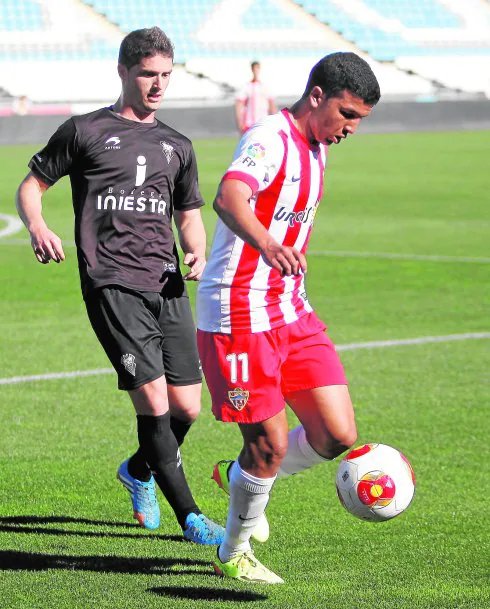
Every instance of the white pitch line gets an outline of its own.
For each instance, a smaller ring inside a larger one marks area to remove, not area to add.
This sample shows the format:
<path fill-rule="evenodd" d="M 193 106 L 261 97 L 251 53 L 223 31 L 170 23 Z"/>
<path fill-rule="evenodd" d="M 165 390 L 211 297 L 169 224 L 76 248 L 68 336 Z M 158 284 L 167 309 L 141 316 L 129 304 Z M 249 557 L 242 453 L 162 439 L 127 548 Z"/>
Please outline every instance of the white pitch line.
<path fill-rule="evenodd" d="M 81 371 L 62 372 L 56 373 L 50 373 L 35 375 L 10 377 L 6 378 L 0 378 L 0 385 L 5 384 L 13 384 L 49 380 L 54 380 L 102 375 L 114 373 L 113 368 L 100 368 L 102 369 L 97 369 Z"/>
<path fill-rule="evenodd" d="M 404 253 L 384 252 L 338 251 L 332 250 L 312 250 L 308 252 L 307 256 L 321 257 L 322 256 L 328 257 L 351 258 L 374 258 L 398 260 L 439 262 L 448 263 L 467 263 L 490 264 L 490 257 L 454 256 Z M 13 245 L 17 246 L 26 245 L 30 245 L 30 241 L 26 239 L 10 239 L 5 241 L 0 241 L 0 245 Z M 75 242 L 72 240 L 63 240 L 63 247 L 75 247 Z"/>
<path fill-rule="evenodd" d="M 420 345 L 434 343 L 483 339 L 490 339 L 490 332 L 475 333 L 457 334 L 441 336 L 431 336 L 408 339 L 378 341 L 359 343 L 353 343 L 335 346 L 338 351 L 347 351 L 365 349 L 375 349 L 400 346 L 413 345 Z M 115 372 L 111 367 L 91 370 L 53 373 L 25 376 L 20 376 L 4 378 L 0 378 L 0 385 L 15 384 L 38 381 L 63 379 L 112 374 Z"/>
<path fill-rule="evenodd" d="M 490 332 L 482 332 L 478 333 L 473 333 L 459 334 L 440 336 L 430 336 L 411 339 L 390 340 L 382 341 L 377 341 L 361 343 L 354 343 L 336 346 L 337 351 L 346 351 L 364 349 L 372 349 L 392 347 L 408 345 L 420 345 L 425 344 L 458 341 L 485 339 L 490 338 Z"/>
<path fill-rule="evenodd" d="M 1 213 L 0 214 L 0 220 L 1 220 L 7 223 L 7 226 L 1 229 L 0 230 L 0 238 L 4 237 L 9 236 L 18 232 L 23 228 L 23 223 L 18 217 Z"/>
<path fill-rule="evenodd" d="M 396 259 L 405 260 L 443 262 L 456 262 L 479 263 L 490 264 L 490 258 L 486 257 L 456 256 L 434 255 L 403 253 L 377 252 L 338 251 L 328 250 L 315 250 L 308 251 L 307 255 L 352 258 L 377 258 L 398 260 Z"/>

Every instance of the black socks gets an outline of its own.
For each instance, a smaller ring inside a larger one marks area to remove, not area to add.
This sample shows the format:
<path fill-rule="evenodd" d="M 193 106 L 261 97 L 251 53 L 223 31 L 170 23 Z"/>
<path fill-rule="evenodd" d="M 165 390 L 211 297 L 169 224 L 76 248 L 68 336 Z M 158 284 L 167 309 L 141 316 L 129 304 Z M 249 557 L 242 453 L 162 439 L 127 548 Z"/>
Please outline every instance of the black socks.
<path fill-rule="evenodd" d="M 148 482 L 151 477 L 151 471 L 146 462 L 141 449 L 140 447 L 130 459 L 129 457 L 128 466 L 129 475 L 143 482 Z M 170 428 L 173 432 L 178 445 L 180 446 L 184 443 L 184 439 L 192 425 L 192 424 L 170 415 Z"/>
<path fill-rule="evenodd" d="M 147 464 L 142 451 L 141 447 L 139 447 L 136 453 L 129 458 L 128 463 L 128 471 L 130 475 L 140 481 L 147 482 L 151 479 L 151 471 Z"/>
<path fill-rule="evenodd" d="M 153 474 L 157 483 L 173 510 L 181 527 L 184 528 L 186 516 L 192 512 L 197 514 L 201 513 L 194 500 L 186 480 L 182 466 L 178 442 L 171 428 L 171 417 L 169 412 L 159 416 L 137 415 L 138 433 L 140 448 L 130 460 L 128 467 L 130 475 L 142 480 L 141 473 L 145 474 L 149 481 L 148 466 Z M 142 465 L 143 460 L 146 466 L 146 470 Z"/>
<path fill-rule="evenodd" d="M 184 439 L 190 428 L 193 423 L 186 422 L 171 415 L 170 420 L 170 427 L 177 441 L 179 448 L 183 443 Z"/>
<path fill-rule="evenodd" d="M 128 470 L 130 475 L 141 481 L 148 482 L 151 477 L 151 471 L 146 462 L 143 454 L 141 448 L 138 448 L 137 452 L 128 460 Z M 175 437 L 179 447 L 183 444 L 185 437 L 193 423 L 183 421 L 171 415 L 170 418 L 170 427 Z"/>

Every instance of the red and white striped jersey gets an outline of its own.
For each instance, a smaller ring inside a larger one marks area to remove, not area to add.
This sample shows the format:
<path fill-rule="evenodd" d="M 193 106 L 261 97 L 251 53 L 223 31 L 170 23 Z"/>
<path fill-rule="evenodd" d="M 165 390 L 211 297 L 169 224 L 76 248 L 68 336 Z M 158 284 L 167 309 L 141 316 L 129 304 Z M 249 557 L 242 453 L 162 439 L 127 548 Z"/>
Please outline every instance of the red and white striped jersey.
<path fill-rule="evenodd" d="M 245 124 L 244 131 L 260 120 L 268 115 L 269 111 L 269 104 L 271 97 L 264 86 L 260 81 L 250 81 L 245 86 L 237 95 L 236 99 L 244 103 L 244 122 Z"/>
<path fill-rule="evenodd" d="M 325 145 L 311 145 L 292 123 L 288 111 L 284 110 L 262 120 L 243 136 L 236 150 L 233 162 L 222 179 L 237 179 L 249 184 L 253 193 L 250 204 L 256 216 L 278 243 L 306 252 L 315 215 L 323 193 L 323 179 L 327 150 Z M 255 333 L 277 328 L 295 321 L 312 310 L 305 294 L 304 275 L 285 277 L 267 264 L 257 250 L 245 242 L 218 219 L 209 260 L 198 286 L 197 309 L 197 325 L 201 330 L 224 333 Z"/>

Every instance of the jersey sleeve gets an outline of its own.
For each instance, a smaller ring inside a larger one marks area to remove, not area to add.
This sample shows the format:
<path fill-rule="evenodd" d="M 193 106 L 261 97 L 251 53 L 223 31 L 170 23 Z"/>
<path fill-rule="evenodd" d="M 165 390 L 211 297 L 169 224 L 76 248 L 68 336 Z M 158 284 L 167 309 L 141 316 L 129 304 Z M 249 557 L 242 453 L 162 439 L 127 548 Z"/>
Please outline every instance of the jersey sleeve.
<path fill-rule="evenodd" d="M 204 205 L 203 199 L 199 189 L 197 164 L 194 151 L 191 144 L 190 148 L 175 183 L 174 192 L 174 209 L 180 211 L 184 211 L 198 208 Z"/>
<path fill-rule="evenodd" d="M 244 134 L 236 149 L 233 162 L 223 176 L 223 180 L 232 179 L 239 180 L 249 185 L 252 190 L 253 195 L 266 189 L 272 182 L 278 173 L 284 157 L 285 148 L 283 140 L 279 133 L 273 131 L 259 123 Z"/>
<path fill-rule="evenodd" d="M 59 127 L 49 140 L 46 146 L 32 157 L 28 165 L 34 175 L 50 186 L 69 173 L 77 157 L 79 150 L 79 140 L 76 128 L 73 119 L 69 119 Z"/>

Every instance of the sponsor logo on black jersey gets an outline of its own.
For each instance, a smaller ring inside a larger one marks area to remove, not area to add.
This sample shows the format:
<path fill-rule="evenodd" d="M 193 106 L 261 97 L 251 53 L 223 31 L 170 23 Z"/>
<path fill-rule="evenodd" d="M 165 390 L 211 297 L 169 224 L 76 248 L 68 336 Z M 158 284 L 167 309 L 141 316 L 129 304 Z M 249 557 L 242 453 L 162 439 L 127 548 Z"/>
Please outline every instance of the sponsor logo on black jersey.
<path fill-rule="evenodd" d="M 145 212 L 163 215 L 167 214 L 168 205 L 164 200 L 160 198 L 160 194 L 150 190 L 147 195 L 144 190 L 137 193 L 133 190 L 130 194 L 126 194 L 124 190 L 114 192 L 112 187 L 108 189 L 108 194 L 102 195 L 97 195 L 96 206 L 97 210 L 104 211 L 108 210 L 113 211 Z"/>
<path fill-rule="evenodd" d="M 118 150 L 121 148 L 120 145 L 120 138 L 116 136 L 110 136 L 105 142 L 105 150 Z"/>

